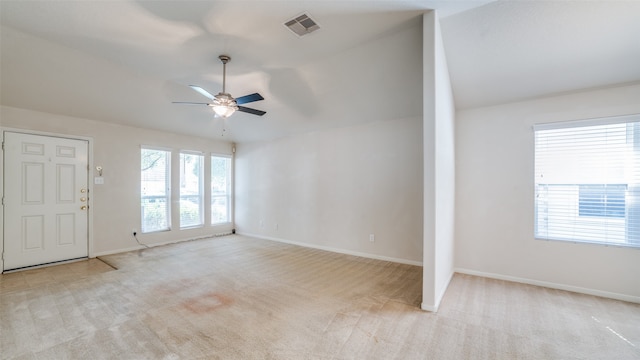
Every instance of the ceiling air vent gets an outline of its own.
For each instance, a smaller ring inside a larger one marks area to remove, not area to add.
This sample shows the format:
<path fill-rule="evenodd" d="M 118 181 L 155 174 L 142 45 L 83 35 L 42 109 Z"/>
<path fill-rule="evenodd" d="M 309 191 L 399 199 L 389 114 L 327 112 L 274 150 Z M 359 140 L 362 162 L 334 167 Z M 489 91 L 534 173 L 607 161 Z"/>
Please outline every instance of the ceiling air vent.
<path fill-rule="evenodd" d="M 302 14 L 288 21 L 283 24 L 287 27 L 298 36 L 301 37 L 319 29 L 320 28 L 318 24 L 306 14 Z"/>

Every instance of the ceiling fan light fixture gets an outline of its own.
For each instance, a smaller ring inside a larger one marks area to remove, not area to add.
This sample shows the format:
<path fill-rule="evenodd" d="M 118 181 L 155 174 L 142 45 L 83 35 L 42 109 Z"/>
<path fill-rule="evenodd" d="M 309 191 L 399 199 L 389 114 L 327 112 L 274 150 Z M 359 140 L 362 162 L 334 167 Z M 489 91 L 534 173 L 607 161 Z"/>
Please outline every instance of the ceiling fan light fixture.
<path fill-rule="evenodd" d="M 230 95 L 226 93 L 218 93 L 214 98 L 211 106 L 216 114 L 217 115 L 223 118 L 226 118 L 232 115 L 238 108 L 237 104 L 234 98 Z"/>

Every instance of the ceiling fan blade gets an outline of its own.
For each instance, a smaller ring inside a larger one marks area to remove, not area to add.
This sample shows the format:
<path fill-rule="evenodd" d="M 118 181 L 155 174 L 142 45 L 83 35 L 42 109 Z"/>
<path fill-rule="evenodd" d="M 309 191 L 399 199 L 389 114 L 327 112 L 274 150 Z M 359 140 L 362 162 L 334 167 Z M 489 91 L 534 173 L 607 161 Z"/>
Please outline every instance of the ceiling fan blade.
<path fill-rule="evenodd" d="M 205 105 L 209 106 L 210 105 L 209 103 L 193 102 L 172 102 L 172 103 L 176 104 L 180 104 L 197 105 Z"/>
<path fill-rule="evenodd" d="M 258 93 L 254 93 L 252 94 L 243 96 L 236 98 L 235 99 L 237 104 L 243 104 L 257 101 L 264 100 L 264 98 Z"/>
<path fill-rule="evenodd" d="M 214 99 L 214 96 L 211 94 L 206 90 L 198 86 L 194 85 L 189 85 L 192 89 L 196 91 L 202 95 L 212 100 Z"/>
<path fill-rule="evenodd" d="M 239 111 L 256 115 L 261 116 L 267 113 L 265 111 L 249 108 L 242 106 L 238 106 L 238 111 Z"/>

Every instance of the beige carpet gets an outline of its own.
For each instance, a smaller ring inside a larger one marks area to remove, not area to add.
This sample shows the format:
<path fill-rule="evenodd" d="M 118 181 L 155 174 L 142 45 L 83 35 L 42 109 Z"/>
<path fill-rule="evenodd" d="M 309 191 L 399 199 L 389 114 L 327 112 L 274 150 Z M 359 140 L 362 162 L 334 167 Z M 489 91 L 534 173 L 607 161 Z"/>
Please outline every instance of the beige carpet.
<path fill-rule="evenodd" d="M 348 256 L 239 236 L 229 236 L 188 242 L 104 257 L 105 264 L 98 259 L 0 276 L 0 358 L 5 359 L 640 359 L 640 305 L 537 287 L 462 275 L 455 275 L 437 315 L 419 310 L 422 268 Z"/>

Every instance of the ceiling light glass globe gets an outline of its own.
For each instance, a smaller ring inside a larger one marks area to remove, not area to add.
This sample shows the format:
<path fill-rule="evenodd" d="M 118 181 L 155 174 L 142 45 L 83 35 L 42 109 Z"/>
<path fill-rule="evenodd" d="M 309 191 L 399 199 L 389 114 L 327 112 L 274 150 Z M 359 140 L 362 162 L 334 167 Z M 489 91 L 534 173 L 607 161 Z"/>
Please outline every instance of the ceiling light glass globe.
<path fill-rule="evenodd" d="M 214 105 L 213 108 L 214 112 L 219 116 L 225 118 L 230 116 L 234 113 L 236 109 L 232 107 L 224 105 Z"/>
<path fill-rule="evenodd" d="M 229 94 L 223 93 L 219 93 L 214 98 L 212 106 L 215 113 L 219 116 L 225 118 L 231 116 L 238 108 L 236 103 L 234 99 Z"/>

